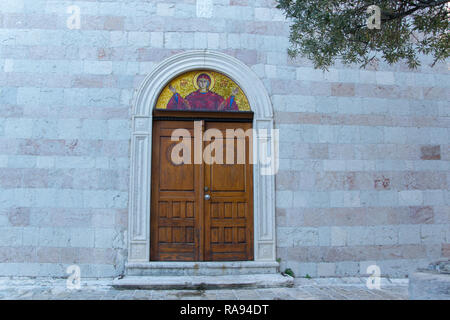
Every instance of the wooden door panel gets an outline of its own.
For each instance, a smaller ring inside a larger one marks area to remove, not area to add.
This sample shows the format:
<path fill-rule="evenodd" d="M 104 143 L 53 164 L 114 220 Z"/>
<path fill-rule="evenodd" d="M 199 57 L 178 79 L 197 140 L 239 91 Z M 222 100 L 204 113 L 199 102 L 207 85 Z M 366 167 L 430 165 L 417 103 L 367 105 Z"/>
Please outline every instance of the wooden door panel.
<path fill-rule="evenodd" d="M 220 261 L 253 260 L 253 168 L 249 161 L 249 145 L 251 141 L 247 140 L 245 146 L 245 164 L 236 164 L 238 139 L 233 137 L 225 137 L 226 129 L 240 128 L 246 130 L 251 127 L 249 123 L 206 123 L 205 129 L 213 128 L 221 130 L 223 138 L 217 140 L 224 145 L 224 162 L 226 162 L 226 145 L 230 140 L 234 141 L 235 164 L 217 164 L 205 165 L 205 187 L 211 189 L 207 192 L 212 198 L 204 201 L 205 223 L 205 260 Z"/>
<path fill-rule="evenodd" d="M 239 164 L 232 165 L 228 164 L 216 164 L 211 167 L 211 190 L 215 192 L 218 191 L 226 191 L 224 192 L 236 191 L 245 192 L 245 185 L 246 183 L 245 179 L 246 175 L 245 172 L 246 168 L 245 165 Z"/>
<path fill-rule="evenodd" d="M 181 200 L 177 200 L 172 198 L 170 201 L 165 201 L 163 198 L 158 204 L 159 207 L 157 213 L 160 220 L 165 219 L 181 218 L 184 220 L 189 219 L 193 219 L 195 215 L 194 210 L 195 212 L 195 203 L 193 200 L 189 201 Z"/>
<path fill-rule="evenodd" d="M 200 195 L 202 174 L 199 165 L 193 165 L 193 154 L 191 164 L 177 164 L 172 162 L 171 157 L 172 148 L 178 142 L 170 140 L 173 130 L 179 128 L 186 128 L 193 136 L 193 122 L 179 122 L 159 121 L 154 123 L 153 138 L 152 173 L 152 196 L 151 219 L 151 260 L 180 261 L 197 261 L 200 257 L 199 249 L 200 235 L 198 231 L 201 206 Z M 190 144 L 193 146 L 193 139 Z"/>
<path fill-rule="evenodd" d="M 246 130 L 252 126 L 248 123 L 240 123 L 202 122 L 202 131 L 211 128 L 220 129 L 224 137 L 218 140 L 224 145 L 224 163 L 227 158 L 226 143 L 232 140 L 236 148 L 240 142 L 246 141 L 245 150 L 245 164 L 237 164 L 238 151 L 234 149 L 234 164 L 180 164 L 173 163 L 170 156 L 175 142 L 171 141 L 171 136 L 174 129 L 183 128 L 188 130 L 192 137 L 194 133 L 194 121 L 155 121 L 153 129 L 152 181 L 151 228 L 151 260 L 176 261 L 222 261 L 253 260 L 253 169 L 249 161 L 249 140 L 238 138 L 226 138 L 226 129 L 240 128 Z M 204 194 L 210 194 L 211 200 L 204 200 Z M 194 159 L 194 152 L 191 153 L 191 163 Z M 193 151 L 194 143 L 192 138 L 191 147 Z"/>
<path fill-rule="evenodd" d="M 159 191 L 194 191 L 195 186 L 194 171 L 194 166 L 182 164 L 180 165 L 173 163 L 171 159 L 172 149 L 178 143 L 172 141 L 170 136 L 164 136 L 159 139 L 160 147 L 159 162 L 160 169 L 159 176 Z"/>

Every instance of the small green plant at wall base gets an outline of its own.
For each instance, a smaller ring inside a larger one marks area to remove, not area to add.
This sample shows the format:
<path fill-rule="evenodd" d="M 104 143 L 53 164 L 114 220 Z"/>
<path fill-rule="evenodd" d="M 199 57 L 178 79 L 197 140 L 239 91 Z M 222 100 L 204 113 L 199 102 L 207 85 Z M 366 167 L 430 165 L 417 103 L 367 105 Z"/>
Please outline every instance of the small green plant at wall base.
<path fill-rule="evenodd" d="M 311 279 L 311 276 L 308 274 L 306 274 L 305 277 L 307 279 Z"/>
<path fill-rule="evenodd" d="M 292 269 L 288 268 L 286 270 L 285 268 L 284 274 L 288 275 L 294 278 L 295 276 L 294 271 L 293 273 Z"/>

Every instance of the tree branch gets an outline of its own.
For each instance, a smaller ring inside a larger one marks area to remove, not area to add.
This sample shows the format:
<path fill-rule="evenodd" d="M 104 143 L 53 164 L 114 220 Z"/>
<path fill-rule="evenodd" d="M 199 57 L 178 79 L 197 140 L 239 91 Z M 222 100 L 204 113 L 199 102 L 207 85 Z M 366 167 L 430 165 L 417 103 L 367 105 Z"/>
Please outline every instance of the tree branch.
<path fill-rule="evenodd" d="M 393 14 L 385 12 L 382 12 L 382 16 L 388 16 L 387 17 L 382 17 L 382 19 L 381 20 L 385 22 L 394 20 L 401 19 L 419 10 L 425 9 L 427 8 L 439 6 L 447 3 L 449 1 L 445 0 L 440 0 L 438 1 L 431 1 L 425 4 L 418 4 L 414 5 L 413 3 L 414 8 L 412 8 L 406 11 L 402 12 L 398 14 Z"/>

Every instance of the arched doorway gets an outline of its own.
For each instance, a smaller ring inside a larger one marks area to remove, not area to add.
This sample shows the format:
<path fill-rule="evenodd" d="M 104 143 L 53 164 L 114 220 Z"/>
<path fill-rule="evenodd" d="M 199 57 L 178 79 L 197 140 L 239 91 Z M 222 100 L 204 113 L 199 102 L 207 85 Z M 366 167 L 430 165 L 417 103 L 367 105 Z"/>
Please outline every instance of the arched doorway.
<path fill-rule="evenodd" d="M 252 159 L 253 135 L 252 127 L 253 113 L 243 90 L 231 79 L 225 75 L 211 70 L 196 70 L 184 73 L 171 80 L 162 91 L 157 101 L 153 114 L 152 168 L 150 224 L 150 260 L 155 261 L 252 261 L 254 256 L 253 247 L 253 163 Z"/>
<path fill-rule="evenodd" d="M 157 103 L 161 93 L 166 88 L 170 81 L 187 72 L 198 70 L 203 70 L 221 73 L 236 83 L 245 95 L 253 112 L 252 126 L 254 130 L 265 130 L 269 132 L 273 129 L 273 112 L 271 102 L 263 84 L 253 71 L 237 59 L 222 53 L 204 50 L 186 52 L 172 56 L 156 66 L 153 72 L 146 77 L 137 93 L 133 104 L 130 176 L 129 221 L 128 258 L 127 268 L 142 267 L 152 263 L 150 246 L 151 232 L 150 224 L 151 210 L 151 158 L 153 147 L 152 140 L 153 110 Z M 264 164 L 256 162 L 253 166 L 253 261 L 254 266 L 258 261 L 263 266 L 275 265 L 276 238 L 275 233 L 275 198 L 274 175 L 264 173 L 268 171 Z M 270 135 L 263 134 L 253 137 L 253 155 L 258 154 L 263 147 L 275 151 L 274 142 Z"/>

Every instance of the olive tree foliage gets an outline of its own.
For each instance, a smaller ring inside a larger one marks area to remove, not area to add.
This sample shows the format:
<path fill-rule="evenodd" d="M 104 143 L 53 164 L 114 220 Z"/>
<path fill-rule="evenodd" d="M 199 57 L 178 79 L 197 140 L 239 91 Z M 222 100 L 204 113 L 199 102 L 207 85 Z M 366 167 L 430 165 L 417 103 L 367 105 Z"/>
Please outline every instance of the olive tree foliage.
<path fill-rule="evenodd" d="M 283 10 L 287 18 L 291 23 L 289 56 L 294 57 L 299 55 L 308 58 L 313 61 L 315 68 L 326 70 L 334 64 L 336 60 L 340 60 L 345 64 L 358 64 L 363 67 L 380 57 L 391 64 L 401 61 L 406 62 L 410 69 L 416 69 L 420 64 L 420 54 L 433 55 L 433 67 L 436 62 L 443 61 L 449 56 L 449 8 L 448 1 L 436 0 L 277 0 L 279 9 Z M 378 6 L 381 12 L 380 29 L 369 29 L 368 25 L 371 15 L 369 7 L 374 5 Z"/>

